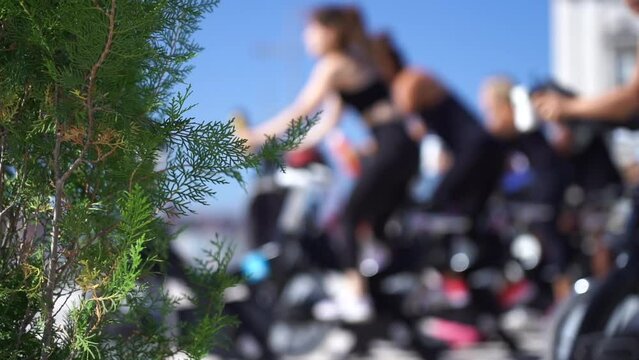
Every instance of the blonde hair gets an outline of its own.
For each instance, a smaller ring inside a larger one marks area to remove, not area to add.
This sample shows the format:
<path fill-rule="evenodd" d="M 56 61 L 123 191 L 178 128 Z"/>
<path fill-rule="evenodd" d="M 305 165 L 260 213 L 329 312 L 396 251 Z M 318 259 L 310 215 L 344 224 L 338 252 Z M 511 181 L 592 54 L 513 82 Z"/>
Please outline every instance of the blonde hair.
<path fill-rule="evenodd" d="M 490 91 L 490 95 L 496 99 L 500 101 L 504 101 L 510 103 L 510 93 L 514 85 L 513 81 L 510 77 L 502 75 L 494 76 L 490 78 L 485 81 L 484 88 L 486 91 Z"/>

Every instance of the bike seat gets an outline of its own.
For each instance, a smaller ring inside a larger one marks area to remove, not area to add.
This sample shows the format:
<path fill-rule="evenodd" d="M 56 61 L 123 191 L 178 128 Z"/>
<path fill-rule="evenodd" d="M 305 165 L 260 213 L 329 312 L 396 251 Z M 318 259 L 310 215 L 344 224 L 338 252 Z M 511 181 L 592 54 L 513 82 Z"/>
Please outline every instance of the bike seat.
<path fill-rule="evenodd" d="M 507 206 L 511 216 L 519 222 L 527 224 L 543 222 L 551 220 L 555 216 L 555 212 L 552 206 L 547 204 L 519 202 L 511 202 Z"/>
<path fill-rule="evenodd" d="M 465 235 L 472 229 L 472 220 L 467 216 L 458 214 L 429 212 L 419 212 L 408 215 L 409 232 L 414 235 L 419 234 L 438 235 L 442 236 L 449 235 Z"/>

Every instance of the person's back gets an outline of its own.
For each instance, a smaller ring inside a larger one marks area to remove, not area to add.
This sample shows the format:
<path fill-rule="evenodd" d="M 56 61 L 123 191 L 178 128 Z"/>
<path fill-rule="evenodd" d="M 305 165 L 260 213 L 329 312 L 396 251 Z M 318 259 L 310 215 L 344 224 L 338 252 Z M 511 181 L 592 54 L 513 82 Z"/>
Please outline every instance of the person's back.
<path fill-rule="evenodd" d="M 415 114 L 421 119 L 428 130 L 440 136 L 453 155 L 453 164 L 438 186 L 431 200 L 430 208 L 435 211 L 451 211 L 475 217 L 483 210 L 488 198 L 498 183 L 505 155 L 501 146 L 482 126 L 479 120 L 457 96 L 445 87 L 434 77 L 423 71 L 405 66 L 397 50 L 388 35 L 377 37 L 378 63 L 386 64 L 384 73 L 388 82 L 392 84 L 393 99 L 401 111 L 407 114 Z"/>
<path fill-rule="evenodd" d="M 451 151 L 454 158 L 452 166 L 439 185 L 433 197 L 432 208 L 436 210 L 453 211 L 475 216 L 483 211 L 488 199 L 498 185 L 501 176 L 506 155 L 504 146 L 488 133 L 477 118 L 459 99 L 456 95 L 448 91 L 440 101 L 430 106 L 424 106 L 419 110 L 419 114 L 428 128 L 439 135 Z"/>
<path fill-rule="evenodd" d="M 455 94 L 444 88 L 438 81 L 426 74 L 413 69 L 406 69 L 398 76 L 394 86 L 397 91 L 396 98 L 401 97 L 401 91 L 412 91 L 414 95 L 423 97 L 403 106 L 403 110 L 416 112 L 424 122 L 427 128 L 440 136 L 453 155 L 453 165 L 444 177 L 436 190 L 432 200 L 432 209 L 437 210 L 460 212 L 474 217 L 483 210 L 490 195 L 498 184 L 505 159 L 503 145 L 487 132 L 472 111 L 467 108 Z M 427 95 L 433 88 L 437 89 L 434 95 Z M 404 103 L 401 99 L 398 103 Z"/>
<path fill-rule="evenodd" d="M 418 113 L 429 129 L 440 136 L 456 157 L 462 155 L 469 147 L 478 146 L 492 141 L 492 139 L 485 130 L 475 115 L 459 100 L 457 96 L 449 92 L 442 101 L 433 106 L 423 107 Z M 398 81 L 402 81 L 401 75 Z"/>

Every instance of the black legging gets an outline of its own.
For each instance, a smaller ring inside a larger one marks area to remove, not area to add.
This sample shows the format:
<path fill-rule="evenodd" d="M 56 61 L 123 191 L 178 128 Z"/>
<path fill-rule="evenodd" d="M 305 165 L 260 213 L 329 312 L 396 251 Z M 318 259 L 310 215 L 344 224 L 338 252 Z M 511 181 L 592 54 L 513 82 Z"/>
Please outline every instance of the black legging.
<path fill-rule="evenodd" d="M 380 235 L 381 228 L 392 213 L 406 198 L 408 184 L 417 171 L 418 167 L 419 155 L 418 145 L 407 135 L 403 122 L 397 121 L 392 123 L 373 127 L 372 131 L 378 146 L 377 152 L 364 163 L 361 175 L 352 192 L 342 215 L 341 223 L 345 239 L 341 241 L 336 252 L 340 259 L 341 266 L 345 269 L 351 269 L 357 267 L 358 253 L 358 245 L 356 237 L 356 228 L 361 222 L 366 221 L 374 225 L 376 235 Z"/>
<path fill-rule="evenodd" d="M 503 146 L 490 136 L 471 112 L 453 95 L 449 95 L 437 105 L 420 110 L 420 114 L 427 127 L 442 138 L 443 142 L 450 148 L 454 157 L 453 165 L 435 191 L 432 201 L 433 209 L 439 211 L 453 211 L 475 217 L 483 208 L 488 198 L 498 184 L 502 174 L 505 157 Z"/>
<path fill-rule="evenodd" d="M 552 212 L 549 219 L 531 224 L 531 231 L 537 236 L 541 243 L 543 254 L 543 274 L 544 278 L 553 281 L 559 276 L 566 274 L 569 265 L 570 255 L 570 250 L 568 240 L 565 235 L 560 232 L 558 228 L 557 219 L 558 208 L 552 205 L 547 205 Z"/>
<path fill-rule="evenodd" d="M 569 263 L 570 250 L 567 237 L 559 231 L 557 219 L 563 204 L 563 197 L 570 178 L 569 169 L 571 164 L 556 152 L 540 129 L 529 133 L 520 134 L 508 142 L 509 148 L 524 154 L 527 158 L 533 174 L 533 181 L 521 195 L 523 201 L 533 204 L 543 205 L 550 211 L 544 218 L 530 224 L 531 230 L 541 239 L 544 256 L 544 273 L 553 280 L 557 275 L 565 274 Z"/>

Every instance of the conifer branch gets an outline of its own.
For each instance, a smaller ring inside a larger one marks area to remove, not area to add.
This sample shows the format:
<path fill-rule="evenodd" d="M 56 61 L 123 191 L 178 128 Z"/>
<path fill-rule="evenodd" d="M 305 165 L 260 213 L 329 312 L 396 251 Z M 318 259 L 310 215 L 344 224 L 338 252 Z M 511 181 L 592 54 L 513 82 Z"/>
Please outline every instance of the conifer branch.
<path fill-rule="evenodd" d="M 88 76 L 88 83 L 87 94 L 85 104 L 87 111 L 88 123 L 86 133 L 85 143 L 78 158 L 74 161 L 70 167 L 62 176 L 59 180 L 64 183 L 83 161 L 91 145 L 95 124 L 95 113 L 94 98 L 98 72 L 100 68 L 106 60 L 111 50 L 115 33 L 116 0 L 112 0 L 110 10 L 106 12 L 107 14 L 109 23 L 108 28 L 107 40 L 97 62 L 92 67 Z"/>
<path fill-rule="evenodd" d="M 5 65 L 0 70 L 0 117 L 0 248 L 0 303 L 13 311 L 0 313 L 1 353 L 17 354 L 26 359 L 90 358 L 113 359 L 164 359 L 179 352 L 198 359 L 209 351 L 221 328 L 232 323 L 223 312 L 223 290 L 233 284 L 223 262 L 216 268 L 201 268 L 197 298 L 202 315 L 195 326 L 179 336 L 162 325 L 159 318 L 175 311 L 175 300 L 150 288 L 146 277 L 162 274 L 156 266 L 167 258 L 166 248 L 175 235 L 169 228 L 174 218 L 163 216 L 168 203 L 174 205 L 167 213 L 178 216 L 190 213 L 193 205 L 207 203 L 220 185 L 235 180 L 242 183 L 242 170 L 257 167 L 264 161 L 279 161 L 283 152 L 297 145 L 306 124 L 300 120 L 284 138 L 271 139 L 259 154 L 247 154 L 246 143 L 237 138 L 231 122 L 190 118 L 189 90 L 180 95 L 174 87 L 184 82 L 191 68 L 190 61 L 201 49 L 192 39 L 201 20 L 216 7 L 217 0 L 168 0 L 118 1 L 112 0 L 57 1 L 43 0 L 4 1 L 0 15 L 0 54 Z M 134 332 L 126 338 L 103 330 L 107 324 L 133 326 Z M 222 259 L 226 250 L 217 247 L 208 257 Z M 159 171 L 158 153 L 166 153 L 166 165 Z M 79 303 L 68 301 L 71 294 L 79 294 Z M 20 296 L 3 296 L 5 289 Z M 124 301 L 129 311 L 119 311 Z"/>
<path fill-rule="evenodd" d="M 52 353 L 54 318 L 54 290 L 57 285 L 59 242 L 61 233 L 62 207 L 62 200 L 65 184 L 68 179 L 83 161 L 90 147 L 95 125 L 95 118 L 94 97 L 98 71 L 108 57 L 112 47 L 115 32 L 116 0 L 111 0 L 111 8 L 107 13 L 109 25 L 106 43 L 97 61 L 91 68 L 88 78 L 87 94 L 85 104 L 87 111 L 88 122 L 85 142 L 80 154 L 68 169 L 62 175 L 60 170 L 61 148 L 63 136 L 61 123 L 56 118 L 56 137 L 54 151 L 55 192 L 53 220 L 53 230 L 47 269 L 47 282 L 44 297 L 45 304 L 43 341 L 44 349 L 41 356 L 41 360 L 48 360 Z"/>

